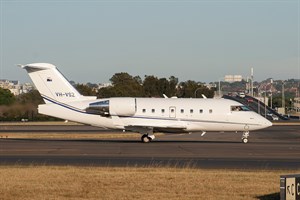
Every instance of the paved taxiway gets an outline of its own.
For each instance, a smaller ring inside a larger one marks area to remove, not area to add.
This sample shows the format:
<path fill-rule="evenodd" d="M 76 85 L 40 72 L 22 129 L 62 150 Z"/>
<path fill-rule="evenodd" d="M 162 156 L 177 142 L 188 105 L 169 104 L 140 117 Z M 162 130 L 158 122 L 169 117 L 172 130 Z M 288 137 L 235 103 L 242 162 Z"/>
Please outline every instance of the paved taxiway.
<path fill-rule="evenodd" d="M 0 164 L 40 164 L 79 165 L 120 166 L 149 166 L 147 165 L 191 166 L 205 168 L 230 168 L 247 169 L 251 168 L 264 169 L 300 169 L 300 126 L 274 126 L 267 129 L 250 133 L 250 142 L 246 144 L 241 143 L 241 133 L 208 133 L 203 137 L 196 133 L 189 135 L 166 135 L 158 137 L 151 143 L 147 144 L 141 143 L 138 138 L 110 139 L 59 140 L 47 139 L 0 139 Z M 4 126 L 0 128 L 0 134 L 5 132 L 14 133 L 23 133 L 38 132 L 47 133 L 52 132 L 77 133 L 92 133 L 99 134 L 110 131 L 86 126 Z"/>

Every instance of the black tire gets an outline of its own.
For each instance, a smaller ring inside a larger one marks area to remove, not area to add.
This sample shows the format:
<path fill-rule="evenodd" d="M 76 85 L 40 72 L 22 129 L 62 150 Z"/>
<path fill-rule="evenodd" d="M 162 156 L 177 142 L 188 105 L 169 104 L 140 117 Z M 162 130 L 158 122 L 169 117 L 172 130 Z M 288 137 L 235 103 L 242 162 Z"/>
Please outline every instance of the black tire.
<path fill-rule="evenodd" d="M 242 138 L 242 142 L 245 144 L 247 144 L 249 142 L 248 138 Z"/>
<path fill-rule="evenodd" d="M 141 141 L 144 143 L 148 143 L 151 142 L 151 138 L 146 135 L 144 135 L 141 137 Z"/>

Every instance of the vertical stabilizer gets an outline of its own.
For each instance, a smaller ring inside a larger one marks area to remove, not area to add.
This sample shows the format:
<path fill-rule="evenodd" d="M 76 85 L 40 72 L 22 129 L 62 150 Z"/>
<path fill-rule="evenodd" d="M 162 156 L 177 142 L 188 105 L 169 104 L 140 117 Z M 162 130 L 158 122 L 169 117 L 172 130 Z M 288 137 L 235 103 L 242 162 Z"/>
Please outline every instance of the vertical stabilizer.
<path fill-rule="evenodd" d="M 77 101 L 82 99 L 86 99 L 85 97 L 79 94 L 79 93 L 69 82 L 58 70 L 54 65 L 46 63 L 36 63 L 32 64 L 22 65 L 21 67 L 27 71 L 34 84 L 46 103 L 55 102 L 68 102 Z"/>

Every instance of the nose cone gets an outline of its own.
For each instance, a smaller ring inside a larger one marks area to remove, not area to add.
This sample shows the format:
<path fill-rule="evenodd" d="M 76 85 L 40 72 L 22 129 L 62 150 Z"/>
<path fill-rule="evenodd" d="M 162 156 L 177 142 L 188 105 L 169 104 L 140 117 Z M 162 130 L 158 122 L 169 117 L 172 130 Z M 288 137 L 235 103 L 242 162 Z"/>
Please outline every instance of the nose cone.
<path fill-rule="evenodd" d="M 265 128 L 269 127 L 273 125 L 272 122 L 271 122 L 268 120 L 264 118 L 263 119 L 261 122 L 262 126 Z"/>

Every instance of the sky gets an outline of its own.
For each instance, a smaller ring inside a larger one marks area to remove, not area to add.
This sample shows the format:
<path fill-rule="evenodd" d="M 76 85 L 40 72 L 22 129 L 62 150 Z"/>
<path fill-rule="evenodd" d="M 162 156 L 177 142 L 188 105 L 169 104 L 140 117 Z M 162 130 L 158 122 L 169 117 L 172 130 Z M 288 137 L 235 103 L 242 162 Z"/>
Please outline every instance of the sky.
<path fill-rule="evenodd" d="M 250 76 L 250 68 L 254 67 L 254 78 L 259 81 L 269 78 L 277 80 L 282 79 L 300 78 L 299 51 L 299 20 L 300 0 L 197 0 L 188 0 L 184 1 L 176 0 L 145 0 L 111 1 L 89 0 L 85 1 L 75 0 L 21 0 L 0 0 L 0 79 L 19 80 L 23 82 L 30 82 L 26 71 L 19 68 L 15 64 L 26 64 L 40 62 L 53 63 L 70 80 L 80 83 L 101 83 L 108 82 L 115 73 L 126 72 L 134 76 L 152 75 L 167 78 L 173 75 L 181 81 L 192 80 L 203 82 L 208 82 L 222 80 L 225 75 L 237 75 Z"/>

